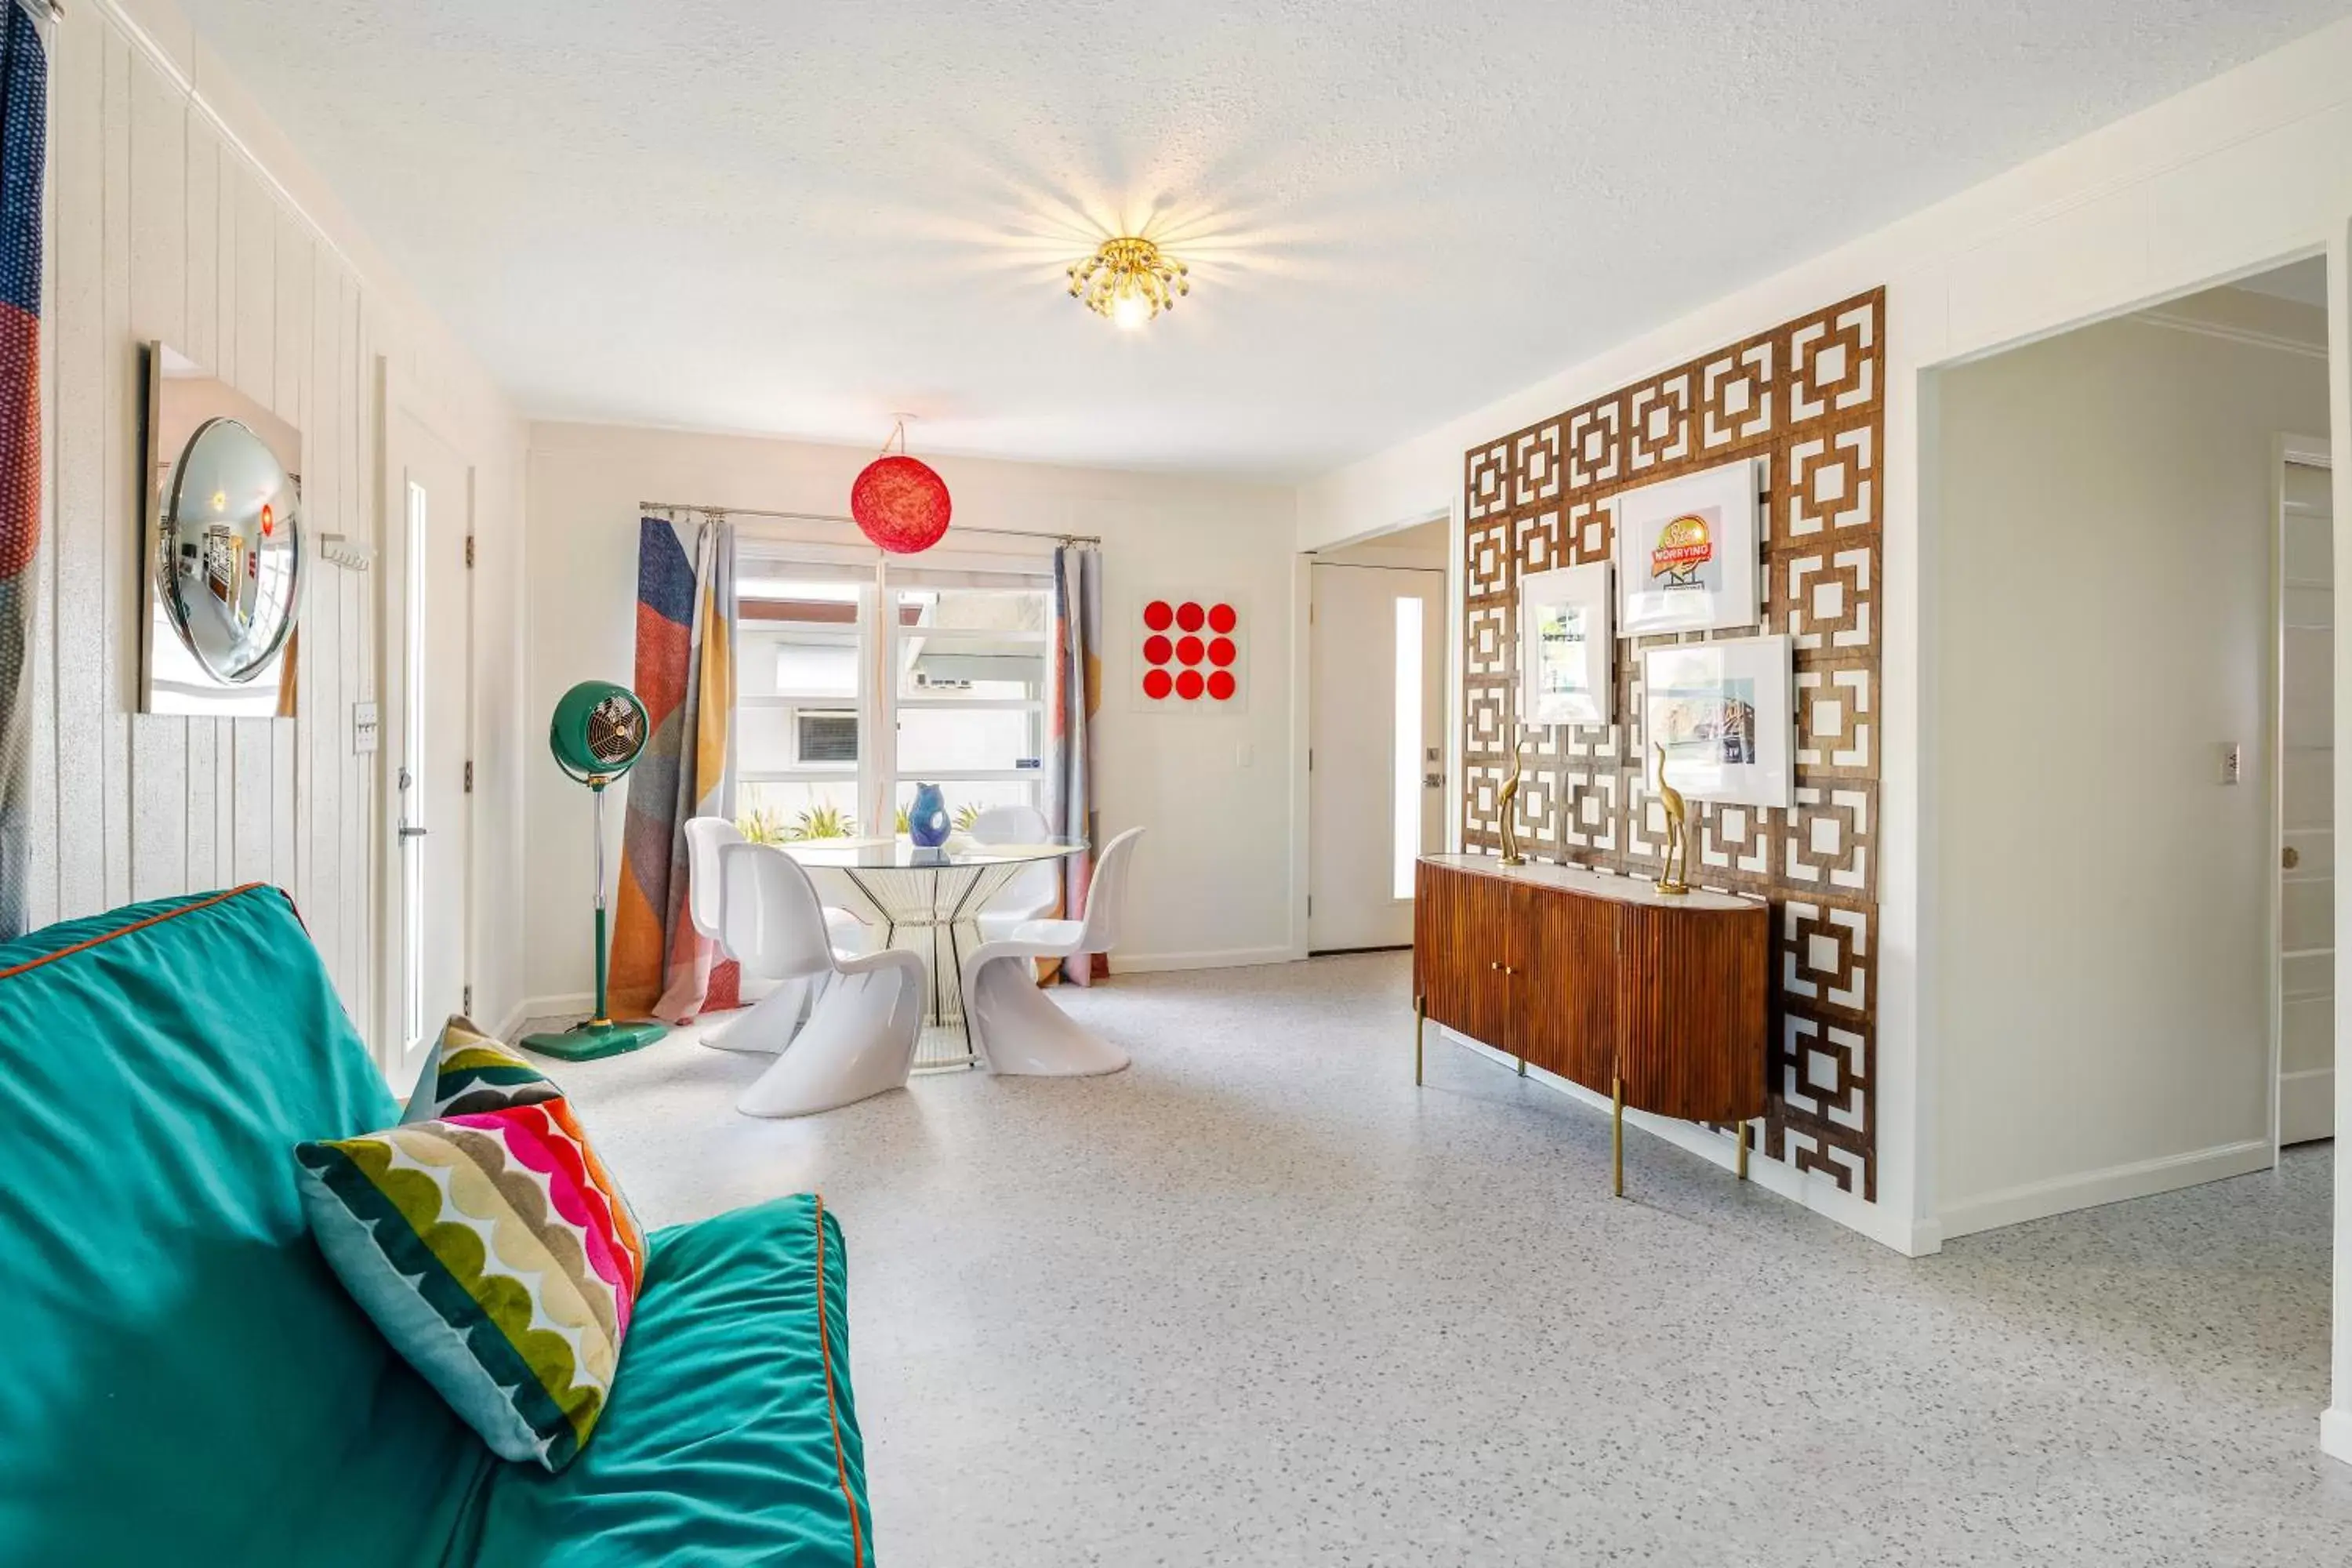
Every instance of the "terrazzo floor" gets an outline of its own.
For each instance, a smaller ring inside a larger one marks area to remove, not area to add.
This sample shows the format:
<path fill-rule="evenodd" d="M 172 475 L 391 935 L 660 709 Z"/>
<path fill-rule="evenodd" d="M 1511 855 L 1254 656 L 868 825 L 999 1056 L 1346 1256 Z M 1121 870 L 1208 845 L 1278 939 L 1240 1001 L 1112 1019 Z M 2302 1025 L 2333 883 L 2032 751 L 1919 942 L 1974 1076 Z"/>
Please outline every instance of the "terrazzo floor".
<path fill-rule="evenodd" d="M 1153 1568 L 1157 1565 L 1888 1564 L 2352 1564 L 2352 1471 L 2316 1452 L 2329 1328 L 2327 1146 L 2293 1152 L 2280 1171 L 1954 1241 L 1939 1258 L 1909 1261 L 1631 1130 L 1628 1203 L 1609 1199 L 1607 1120 L 1462 1049 L 1432 1044 L 1428 1088 L 1413 1089 L 1403 959 L 1375 954 L 1259 969 L 1132 977 L 1064 1000 L 1136 1058 L 1123 1075 L 1053 1082 L 955 1074 L 811 1121 L 754 1121 L 730 1107 L 763 1060 L 702 1048 L 687 1037 L 560 1074 L 649 1225 L 814 1186 L 841 1215 L 850 1251 L 853 1364 L 884 1568 Z"/>

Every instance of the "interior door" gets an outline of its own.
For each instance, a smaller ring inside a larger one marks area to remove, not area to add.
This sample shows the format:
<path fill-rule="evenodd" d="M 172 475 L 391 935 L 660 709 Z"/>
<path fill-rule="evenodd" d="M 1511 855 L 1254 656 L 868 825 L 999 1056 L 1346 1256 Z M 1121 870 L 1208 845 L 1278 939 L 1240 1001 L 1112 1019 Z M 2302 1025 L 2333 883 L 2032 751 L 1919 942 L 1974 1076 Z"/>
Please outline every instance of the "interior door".
<path fill-rule="evenodd" d="M 414 416 L 403 415 L 394 424 L 390 509 L 394 543 L 387 584 L 387 670 L 394 717 L 388 771 L 394 794 L 393 846 L 397 896 L 393 942 L 393 1037 L 400 1054 L 386 1066 L 397 1087 L 408 1083 L 445 1018 L 467 1007 L 471 918 L 469 786 L 472 672 L 470 552 L 473 505 L 471 470 L 452 447 Z"/>
<path fill-rule="evenodd" d="M 1436 571 L 1317 563 L 1312 569 L 1308 948 L 1316 952 L 1407 946 L 1412 940 L 1412 860 L 1442 844 L 1445 574 Z"/>
<path fill-rule="evenodd" d="M 2283 1145 L 2332 1137 L 2334 1111 L 2333 642 L 2332 510 L 2328 468 L 2289 461 L 2283 475 L 2280 551 L 2279 818 L 2282 829 L 2279 933 L 2279 1131 Z"/>

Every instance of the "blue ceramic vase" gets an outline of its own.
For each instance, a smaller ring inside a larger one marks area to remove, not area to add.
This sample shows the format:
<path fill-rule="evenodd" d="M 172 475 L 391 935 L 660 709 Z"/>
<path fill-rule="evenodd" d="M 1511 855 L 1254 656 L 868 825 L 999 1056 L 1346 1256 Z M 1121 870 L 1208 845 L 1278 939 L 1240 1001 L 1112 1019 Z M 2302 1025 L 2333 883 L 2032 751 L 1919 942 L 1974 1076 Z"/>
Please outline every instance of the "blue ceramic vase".
<path fill-rule="evenodd" d="M 908 814 L 909 837 L 914 845 L 922 847 L 937 847 L 944 844 L 950 831 L 950 821 L 940 786 L 933 784 L 919 784 Z"/>

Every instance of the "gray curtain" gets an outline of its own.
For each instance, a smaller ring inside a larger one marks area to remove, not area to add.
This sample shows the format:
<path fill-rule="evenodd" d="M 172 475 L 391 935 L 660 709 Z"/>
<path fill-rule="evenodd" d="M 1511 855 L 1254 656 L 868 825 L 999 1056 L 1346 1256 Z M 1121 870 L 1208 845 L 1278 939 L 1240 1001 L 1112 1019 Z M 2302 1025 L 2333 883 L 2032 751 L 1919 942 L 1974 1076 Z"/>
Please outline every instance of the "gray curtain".
<path fill-rule="evenodd" d="M 1052 745 L 1045 814 L 1053 833 L 1084 840 L 1090 849 L 1063 860 L 1062 913 L 1076 919 L 1084 910 L 1098 837 L 1094 789 L 1093 730 L 1101 698 L 1102 567 L 1097 548 L 1066 543 L 1055 550 L 1054 568 L 1051 686 L 1048 702 Z M 1063 977 L 1080 985 L 1092 982 L 1092 959 L 1083 956 L 1064 962 Z"/>

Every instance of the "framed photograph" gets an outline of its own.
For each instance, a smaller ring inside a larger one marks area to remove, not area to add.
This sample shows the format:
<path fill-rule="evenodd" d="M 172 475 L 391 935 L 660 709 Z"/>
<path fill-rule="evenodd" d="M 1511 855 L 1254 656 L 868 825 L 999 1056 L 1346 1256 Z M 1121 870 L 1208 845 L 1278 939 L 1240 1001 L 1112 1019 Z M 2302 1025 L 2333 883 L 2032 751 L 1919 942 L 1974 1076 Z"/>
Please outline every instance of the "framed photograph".
<path fill-rule="evenodd" d="M 1524 575 L 1519 581 L 1520 723 L 1530 725 L 1609 723 L 1612 700 L 1613 642 L 1610 624 L 1610 568 L 1604 562 Z"/>
<path fill-rule="evenodd" d="M 1720 801 L 1781 808 L 1793 805 L 1792 644 L 1786 635 L 1655 647 L 1643 650 L 1642 709 L 1645 776 L 1655 792 L 1663 746 L 1666 778 L 1686 799 Z"/>
<path fill-rule="evenodd" d="M 1613 552 L 1619 592 L 1616 635 L 1625 637 L 1751 626 L 1759 622 L 1760 528 L 1755 461 L 1748 459 L 1622 494 L 1614 502 Z"/>

